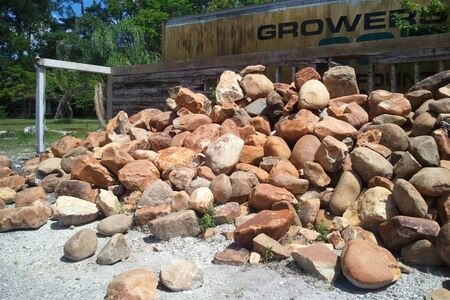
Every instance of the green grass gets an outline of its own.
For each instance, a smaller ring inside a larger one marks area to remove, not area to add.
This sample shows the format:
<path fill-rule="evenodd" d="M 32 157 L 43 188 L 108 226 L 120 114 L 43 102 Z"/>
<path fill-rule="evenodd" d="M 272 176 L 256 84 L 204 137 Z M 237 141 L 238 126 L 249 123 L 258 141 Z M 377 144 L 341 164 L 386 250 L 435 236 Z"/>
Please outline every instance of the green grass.
<path fill-rule="evenodd" d="M 18 119 L 4 118 L 0 120 L 0 131 L 8 131 L 8 133 L 4 135 L 0 135 L 0 154 L 11 156 L 21 154 L 32 154 L 35 150 L 35 134 L 27 134 L 22 131 L 25 127 L 34 125 L 35 121 L 34 119 Z M 69 121 L 63 120 L 46 119 L 46 125 L 49 130 L 74 131 L 73 135 L 80 138 L 84 138 L 88 132 L 97 130 L 99 127 L 97 119 L 74 119 Z M 61 134 L 50 132 L 45 132 L 45 141 L 46 147 L 50 147 L 53 143 L 62 137 Z"/>

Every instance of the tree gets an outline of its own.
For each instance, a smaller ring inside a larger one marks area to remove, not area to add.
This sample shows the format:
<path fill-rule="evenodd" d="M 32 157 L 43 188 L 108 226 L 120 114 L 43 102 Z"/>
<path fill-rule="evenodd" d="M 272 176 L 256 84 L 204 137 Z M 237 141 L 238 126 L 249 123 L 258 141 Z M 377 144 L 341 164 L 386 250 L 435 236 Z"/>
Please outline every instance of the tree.
<path fill-rule="evenodd" d="M 450 14 L 450 6 L 442 1 L 440 0 L 429 0 L 427 4 L 422 5 L 410 0 L 402 0 L 401 3 L 402 7 L 407 13 L 416 17 L 415 19 L 405 18 L 400 14 L 394 14 L 394 21 L 403 36 L 409 36 L 429 34 L 450 32 L 450 24 L 445 22 Z"/>

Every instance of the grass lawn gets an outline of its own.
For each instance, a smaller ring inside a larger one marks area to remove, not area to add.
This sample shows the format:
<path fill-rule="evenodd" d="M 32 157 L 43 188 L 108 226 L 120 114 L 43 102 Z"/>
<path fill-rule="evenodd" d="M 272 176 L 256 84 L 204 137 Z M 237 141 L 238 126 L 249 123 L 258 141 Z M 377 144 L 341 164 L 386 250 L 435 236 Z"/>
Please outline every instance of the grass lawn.
<path fill-rule="evenodd" d="M 11 156 L 24 155 L 29 155 L 34 153 L 36 144 L 35 139 L 35 134 L 24 133 L 23 130 L 25 127 L 34 125 L 35 119 L 14 119 L 8 118 L 6 119 L 0 119 L 0 131 L 7 131 L 7 133 L 0 135 L 0 154 Z M 73 135 L 80 138 L 84 138 L 88 132 L 99 129 L 99 125 L 97 119 L 73 119 L 69 121 L 63 120 L 46 119 L 46 126 L 49 130 L 70 131 L 74 131 Z M 45 134 L 45 139 L 46 147 L 51 146 L 54 142 L 62 137 L 62 135 L 57 133 L 46 131 Z"/>

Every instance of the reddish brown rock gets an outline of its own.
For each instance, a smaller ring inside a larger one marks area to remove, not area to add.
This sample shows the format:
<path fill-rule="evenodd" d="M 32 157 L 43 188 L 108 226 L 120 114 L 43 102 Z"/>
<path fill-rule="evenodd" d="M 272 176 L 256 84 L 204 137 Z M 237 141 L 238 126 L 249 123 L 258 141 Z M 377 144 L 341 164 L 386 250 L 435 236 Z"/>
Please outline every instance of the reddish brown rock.
<path fill-rule="evenodd" d="M 269 178 L 272 178 L 281 175 L 288 175 L 297 178 L 299 177 L 299 173 L 298 171 L 293 164 L 286 160 L 278 160 L 273 166 L 270 171 Z"/>
<path fill-rule="evenodd" d="M 210 124 L 212 121 L 209 117 L 203 114 L 189 114 L 177 118 L 173 120 L 173 125 L 175 129 L 177 129 L 187 131 L 194 131 L 194 130 L 202 125 Z"/>
<path fill-rule="evenodd" d="M 150 128 L 152 131 L 156 131 L 158 132 L 162 131 L 168 126 L 169 126 L 176 117 L 175 113 L 171 111 L 166 111 L 168 112 L 163 112 L 159 113 L 152 117 L 149 124 L 150 124 Z"/>
<path fill-rule="evenodd" d="M 247 97 L 251 98 L 253 100 L 260 98 L 265 98 L 270 92 L 274 90 L 274 85 L 265 75 L 261 74 L 246 74 L 240 82 L 240 84 L 245 93 Z"/>
<path fill-rule="evenodd" d="M 287 143 L 294 144 L 300 138 L 305 135 L 313 133 L 315 126 L 320 119 L 310 111 L 306 109 L 301 109 L 297 114 L 288 116 L 281 119 L 276 123 L 275 127 L 278 136 L 282 137 Z"/>
<path fill-rule="evenodd" d="M 156 151 L 157 151 L 170 147 L 172 139 L 172 138 L 168 132 L 159 132 L 151 135 L 150 135 L 148 140 L 150 145 L 151 150 Z"/>
<path fill-rule="evenodd" d="M 219 252 L 214 255 L 213 264 L 220 264 L 236 266 L 240 266 L 246 263 L 249 259 L 250 253 L 247 249 L 243 248 L 236 249 L 230 248 L 228 248 L 224 250 Z"/>
<path fill-rule="evenodd" d="M 91 157 L 87 156 L 82 156 L 76 161 L 72 167 L 72 171 L 71 176 L 72 179 L 77 179 L 88 182 L 95 185 L 100 187 L 105 188 L 115 183 L 114 179 L 106 168 L 97 160 Z"/>
<path fill-rule="evenodd" d="M 341 266 L 344 276 L 353 284 L 358 287 L 368 289 L 377 289 L 390 284 L 398 280 L 401 274 L 400 268 L 394 256 L 389 251 L 370 242 L 359 239 L 348 241 L 342 252 L 341 259 Z"/>
<path fill-rule="evenodd" d="M 61 158 L 66 152 L 79 146 L 82 145 L 83 141 L 77 138 L 70 136 L 64 136 L 63 138 L 56 142 L 55 142 L 51 148 L 52 153 L 57 157 Z"/>
<path fill-rule="evenodd" d="M 44 205 L 48 204 L 47 200 L 47 196 L 43 188 L 41 187 L 33 187 L 26 189 L 16 194 L 15 207 L 21 207 L 28 206 L 32 205 L 35 201 L 39 201 L 40 202 Z"/>
<path fill-rule="evenodd" d="M 0 180 L 0 188 L 3 187 L 8 187 L 16 191 L 20 190 L 24 185 L 26 181 L 25 177 L 17 175 L 13 175 L 11 176 L 5 177 L 1 179 Z"/>
<path fill-rule="evenodd" d="M 117 175 L 119 170 L 128 163 L 135 160 L 126 152 L 113 146 L 110 147 L 107 147 L 103 152 L 101 160 L 101 164 L 105 166 L 109 170 L 115 174 Z"/>
<path fill-rule="evenodd" d="M 175 100 L 177 105 L 180 107 L 184 107 L 193 113 L 209 113 L 211 104 L 207 97 L 204 95 L 199 93 L 195 93 L 187 88 L 180 88 L 177 95 Z"/>
<path fill-rule="evenodd" d="M 378 186 L 385 188 L 392 192 L 394 187 L 394 183 L 388 179 L 384 177 L 380 176 L 375 176 L 367 183 L 368 187 L 369 188 L 370 188 Z"/>
<path fill-rule="evenodd" d="M 238 202 L 229 202 L 225 204 L 214 208 L 214 220 L 216 225 L 218 225 L 228 223 L 233 223 L 235 219 L 241 215 L 241 210 Z"/>
<path fill-rule="evenodd" d="M 341 165 L 345 158 L 348 154 L 348 149 L 346 145 L 342 142 L 338 140 L 331 136 L 327 136 L 322 140 L 321 144 L 315 153 L 314 160 L 320 163 L 320 164 L 326 171 L 331 172 L 335 172 L 341 168 Z"/>
<path fill-rule="evenodd" d="M 321 78 L 320 74 L 313 68 L 311 67 L 306 67 L 296 72 L 295 77 L 295 88 L 300 89 L 303 84 L 307 81 L 313 79 L 320 80 Z"/>
<path fill-rule="evenodd" d="M 91 150 L 96 147 L 101 147 L 105 145 L 107 139 L 106 132 L 102 131 L 94 131 L 96 132 L 92 132 L 88 133 L 88 134 L 84 140 L 83 145 L 87 148 Z"/>
<path fill-rule="evenodd" d="M 159 217 L 166 216 L 172 212 L 171 205 L 171 201 L 161 201 L 157 202 L 151 203 L 146 206 L 142 208 L 137 209 L 135 213 L 134 223 L 138 226 L 147 225 L 153 220 Z"/>
<path fill-rule="evenodd" d="M 350 103 L 350 104 L 343 106 L 338 107 L 330 106 L 328 111 L 329 115 L 335 118 L 346 122 L 350 124 L 356 128 L 360 128 L 363 125 L 369 121 L 368 115 L 366 111 L 362 107 L 356 103 Z"/>
<path fill-rule="evenodd" d="M 197 168 L 197 176 L 204 178 L 210 181 L 212 181 L 216 176 L 211 169 L 207 166 L 201 166 Z"/>
<path fill-rule="evenodd" d="M 256 131 L 266 135 L 269 135 L 271 131 L 271 129 L 269 121 L 263 116 L 256 116 L 250 120 L 251 124 L 255 129 Z"/>
<path fill-rule="evenodd" d="M 254 146 L 244 145 L 241 151 L 240 155 L 239 162 L 243 163 L 250 164 L 257 166 L 261 160 L 264 155 L 264 151 L 263 147 Z"/>
<path fill-rule="evenodd" d="M 299 266 L 307 272 L 315 276 L 328 282 L 334 281 L 338 278 L 340 274 L 340 270 L 339 257 L 333 252 L 323 244 L 314 244 L 309 246 L 297 249 L 291 253 L 294 260 Z"/>
<path fill-rule="evenodd" d="M 162 112 L 158 109 L 153 108 L 149 108 L 147 109 L 141 110 L 141 111 L 129 117 L 130 122 L 134 127 L 146 129 L 150 129 L 150 121 L 153 117 Z"/>
<path fill-rule="evenodd" d="M 329 176 L 328 176 L 323 168 L 320 164 L 313 162 L 306 162 L 304 165 L 304 175 L 307 180 L 314 185 L 318 186 L 319 187 L 325 187 L 330 184 L 331 180 Z"/>
<path fill-rule="evenodd" d="M 56 190 L 56 196 L 70 196 L 78 198 L 89 201 L 95 203 L 97 197 L 97 193 L 92 189 L 90 184 L 86 182 L 77 180 L 65 180 L 61 181 Z"/>
<path fill-rule="evenodd" d="M 238 226 L 234 232 L 235 242 L 240 245 L 248 249 L 252 248 L 252 239 L 261 233 L 264 233 L 272 238 L 276 240 L 280 239 L 287 231 L 291 223 L 293 216 L 289 210 L 273 211 L 265 210 L 260 212 L 246 222 Z"/>
<path fill-rule="evenodd" d="M 356 103 L 361 106 L 367 101 L 368 97 L 367 95 L 363 94 L 353 94 L 355 95 L 340 96 L 342 97 L 333 98 L 330 100 L 329 105 L 330 107 L 333 106 L 337 107 L 345 105 L 352 103 Z"/>
<path fill-rule="evenodd" d="M 283 201 L 293 202 L 295 198 L 288 190 L 274 186 L 270 184 L 260 184 L 255 187 L 250 196 L 249 201 L 249 206 L 256 210 L 260 210 L 271 209 L 273 204 L 276 202 Z"/>
<path fill-rule="evenodd" d="M 152 183 L 159 179 L 160 175 L 158 170 L 152 162 L 145 160 L 137 160 L 127 163 L 123 168 L 119 170 L 118 174 L 118 178 L 121 183 L 129 190 L 136 190 L 143 191 Z"/>
<path fill-rule="evenodd" d="M 154 273 L 142 268 L 140 269 L 135 269 L 124 272 L 114 277 L 114 279 L 109 283 L 105 300 L 157 300 L 157 293 L 158 277 Z"/>
<path fill-rule="evenodd" d="M 264 170 L 253 165 L 241 163 L 238 163 L 235 167 L 235 171 L 241 171 L 251 173 L 255 175 L 258 178 L 259 182 L 266 182 L 269 177 L 269 173 L 268 173 Z"/>
<path fill-rule="evenodd" d="M 193 132 L 184 139 L 183 146 L 187 148 L 191 149 L 198 153 L 202 152 L 208 145 L 217 139 L 220 135 L 220 131 L 221 127 L 217 124 L 206 124 L 208 125 L 203 125 L 194 130 Z"/>
<path fill-rule="evenodd" d="M 162 172 L 169 169 L 175 165 L 190 166 L 194 158 L 196 153 L 192 150 L 184 147 L 169 147 L 158 152 L 158 156 L 155 162 L 156 167 Z"/>
<path fill-rule="evenodd" d="M 333 118 L 334 117 L 324 116 L 316 125 L 314 131 L 314 135 L 316 135 L 319 139 L 323 140 L 327 136 L 332 136 L 339 140 L 343 140 L 347 137 L 353 138 L 356 137 L 357 131 L 353 126 L 343 121 Z"/>
<path fill-rule="evenodd" d="M 8 157 L 4 155 L 0 155 L 0 167 L 2 167 L 11 168 L 12 166 L 11 161 Z"/>
<path fill-rule="evenodd" d="M 439 151 L 440 159 L 443 160 L 450 160 L 450 139 L 448 130 L 446 130 L 442 128 L 435 130 L 432 134 L 432 135 L 436 141 Z"/>
<path fill-rule="evenodd" d="M 264 156 L 277 156 L 289 159 L 290 155 L 291 155 L 291 151 L 289 147 L 285 141 L 280 137 L 274 136 L 269 136 L 264 146 Z"/>
<path fill-rule="evenodd" d="M 12 170 L 8 167 L 0 167 L 0 179 L 4 178 L 8 176 L 12 175 Z"/>
<path fill-rule="evenodd" d="M 399 250 L 404 246 L 412 242 L 422 239 L 427 239 L 433 242 L 439 233 L 440 228 L 437 222 L 420 218 L 403 216 L 397 216 L 386 222 L 381 224 L 379 228 L 380 235 L 388 249 L 395 251 Z"/>
<path fill-rule="evenodd" d="M 46 223 L 51 214 L 51 209 L 48 207 L 40 203 L 36 203 L 33 205 L 24 207 L 14 208 L 8 208 L 0 209 L 0 232 L 3 232 L 11 230 L 24 229 L 35 229 L 40 227 Z"/>
<path fill-rule="evenodd" d="M 319 148 L 321 144 L 320 140 L 316 136 L 308 134 L 309 135 L 302 136 L 296 143 L 292 151 L 290 158 L 289 158 L 293 165 L 298 169 L 303 169 L 305 162 L 314 160 L 316 153 Z"/>

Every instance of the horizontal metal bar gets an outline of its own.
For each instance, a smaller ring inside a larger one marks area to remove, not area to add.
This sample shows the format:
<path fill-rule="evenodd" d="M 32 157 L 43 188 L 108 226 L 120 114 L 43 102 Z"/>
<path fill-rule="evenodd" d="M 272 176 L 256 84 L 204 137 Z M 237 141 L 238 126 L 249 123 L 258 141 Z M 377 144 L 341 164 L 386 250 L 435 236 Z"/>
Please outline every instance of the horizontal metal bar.
<path fill-rule="evenodd" d="M 43 58 L 38 58 L 37 63 L 40 66 L 48 67 L 49 68 L 53 68 L 73 70 L 88 72 L 93 73 L 107 74 L 111 74 L 111 67 L 100 66 L 73 62 Z"/>

